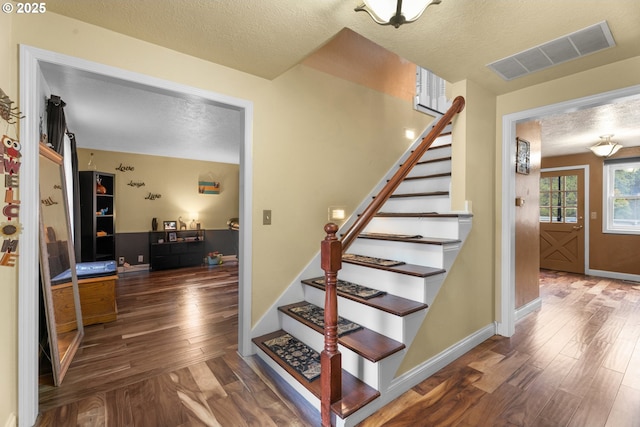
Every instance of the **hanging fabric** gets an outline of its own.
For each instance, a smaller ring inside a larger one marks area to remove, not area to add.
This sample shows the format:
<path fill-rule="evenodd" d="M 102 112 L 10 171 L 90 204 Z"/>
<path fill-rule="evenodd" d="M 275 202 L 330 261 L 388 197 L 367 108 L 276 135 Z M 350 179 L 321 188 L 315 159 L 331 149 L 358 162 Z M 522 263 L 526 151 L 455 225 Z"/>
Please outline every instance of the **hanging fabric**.
<path fill-rule="evenodd" d="M 64 140 L 64 136 L 67 130 L 64 109 L 66 105 L 62 99 L 58 96 L 52 95 L 47 103 L 47 126 L 48 142 L 57 153 L 63 154 Z"/>

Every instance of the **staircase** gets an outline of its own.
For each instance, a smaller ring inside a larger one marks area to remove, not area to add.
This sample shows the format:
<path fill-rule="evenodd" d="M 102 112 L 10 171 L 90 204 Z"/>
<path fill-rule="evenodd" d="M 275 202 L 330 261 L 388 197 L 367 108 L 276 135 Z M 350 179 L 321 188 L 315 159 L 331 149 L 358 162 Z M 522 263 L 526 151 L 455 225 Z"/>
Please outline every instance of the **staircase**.
<path fill-rule="evenodd" d="M 443 282 L 471 228 L 471 215 L 467 213 L 453 213 L 450 206 L 451 148 L 450 117 L 463 109 L 464 100 L 451 115 L 447 114 L 435 123 L 426 138 L 434 141 L 424 154 L 411 155 L 402 161 L 415 163 L 388 194 L 384 194 L 387 185 L 343 236 L 344 253 L 338 275 L 337 304 L 337 351 L 342 374 L 338 401 L 331 401 L 330 420 L 332 425 L 353 426 L 375 412 L 392 399 L 389 392 L 398 368 L 424 320 L 428 309 L 432 305 Z M 320 377 L 308 380 L 318 373 L 321 350 L 326 349 L 324 323 L 332 325 L 324 310 L 333 311 L 325 293 L 325 282 L 333 286 L 335 279 L 320 275 L 301 280 L 303 300 L 281 305 L 277 310 L 280 329 L 254 338 L 258 356 L 317 408 L 324 400 Z M 283 359 L 281 343 L 297 348 L 287 364 Z M 359 221 L 369 212 L 371 217 L 357 230 Z M 303 365 L 308 369 L 301 373 L 295 365 Z M 323 426 L 327 424 L 323 410 Z M 323 267 L 326 271 L 323 251 Z"/>

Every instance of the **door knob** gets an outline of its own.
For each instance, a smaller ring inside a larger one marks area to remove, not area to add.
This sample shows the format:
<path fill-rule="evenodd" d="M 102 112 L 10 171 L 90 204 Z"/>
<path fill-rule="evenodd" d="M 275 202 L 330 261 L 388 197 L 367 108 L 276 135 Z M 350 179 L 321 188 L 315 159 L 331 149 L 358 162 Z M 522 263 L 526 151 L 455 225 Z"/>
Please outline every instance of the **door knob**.
<path fill-rule="evenodd" d="M 583 225 L 578 225 L 571 227 L 575 230 L 579 230 L 583 228 Z"/>

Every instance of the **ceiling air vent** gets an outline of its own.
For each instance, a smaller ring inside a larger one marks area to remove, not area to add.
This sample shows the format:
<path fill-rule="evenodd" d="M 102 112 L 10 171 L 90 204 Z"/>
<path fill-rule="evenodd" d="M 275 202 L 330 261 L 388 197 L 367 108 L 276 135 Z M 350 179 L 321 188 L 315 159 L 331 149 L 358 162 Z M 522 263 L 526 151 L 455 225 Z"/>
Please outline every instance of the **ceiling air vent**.
<path fill-rule="evenodd" d="M 615 42 L 606 21 L 602 22 L 516 54 L 491 63 L 487 66 L 507 81 L 583 56 L 614 46 Z"/>

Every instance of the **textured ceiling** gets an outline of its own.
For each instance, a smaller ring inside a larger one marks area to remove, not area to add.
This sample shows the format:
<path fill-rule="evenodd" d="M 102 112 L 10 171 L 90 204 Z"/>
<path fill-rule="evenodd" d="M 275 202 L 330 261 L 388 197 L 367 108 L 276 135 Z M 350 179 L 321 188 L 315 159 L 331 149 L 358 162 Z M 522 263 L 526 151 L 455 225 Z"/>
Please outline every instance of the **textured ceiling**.
<path fill-rule="evenodd" d="M 605 64 L 640 55 L 640 0 L 443 0 L 441 4 L 430 6 L 417 22 L 397 28 L 376 25 L 366 13 L 353 11 L 361 0 L 135 0 L 48 0 L 46 9 L 236 69 L 269 79 L 273 79 L 298 63 L 346 27 L 417 65 L 430 69 L 451 83 L 468 78 L 498 94 L 503 93 Z M 608 24 L 616 42 L 616 47 L 508 82 L 504 81 L 485 66 L 492 62 L 605 20 Z"/>
<path fill-rule="evenodd" d="M 640 0 L 443 0 L 441 4 L 429 7 L 419 21 L 398 28 L 378 26 L 365 14 L 352 11 L 360 0 L 135 0 L 47 0 L 47 10 L 262 77 L 272 79 L 305 60 L 342 30 L 347 28 L 411 62 L 431 70 L 451 82 L 470 79 L 497 95 L 603 65 L 640 55 Z M 116 87 L 120 82 L 96 80 L 96 76 L 83 75 L 76 79 L 69 78 L 67 69 L 47 69 L 44 74 L 54 94 L 61 94 L 67 103 L 67 115 L 78 135 L 80 146 L 95 146 L 140 153 L 132 141 L 143 140 L 161 155 L 174 151 L 172 155 L 189 158 L 196 151 L 228 152 L 230 163 L 237 154 L 240 134 L 238 113 L 218 107 L 146 91 L 139 87 Z M 486 67 L 489 63 L 602 21 L 608 23 L 616 43 L 615 47 L 507 82 Z M 581 152 L 602 133 L 614 133 L 614 140 L 627 139 L 626 145 L 640 145 L 637 135 L 630 137 L 622 125 L 638 126 L 638 116 L 632 115 L 614 122 L 621 123 L 615 130 L 603 132 L 594 126 L 602 120 L 586 110 L 569 117 L 543 119 L 543 156 L 564 154 L 571 145 L 573 152 Z M 172 144 L 178 140 L 185 149 L 177 154 Z M 184 146 L 187 142 L 197 144 L 196 135 L 206 147 Z M 104 129 L 98 128 L 96 117 L 101 117 Z M 599 109 L 611 117 L 611 110 Z M 118 101 L 111 92 L 128 102 Z M 164 118 L 172 117 L 170 127 Z M 117 130 L 109 121 L 120 124 Z"/>

